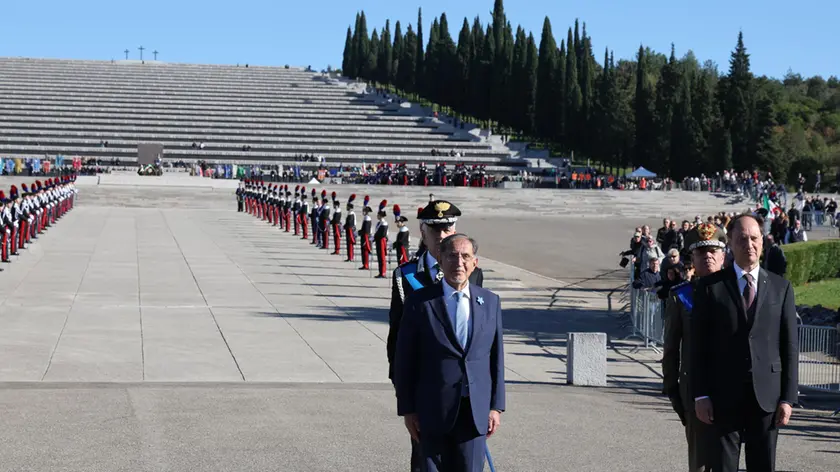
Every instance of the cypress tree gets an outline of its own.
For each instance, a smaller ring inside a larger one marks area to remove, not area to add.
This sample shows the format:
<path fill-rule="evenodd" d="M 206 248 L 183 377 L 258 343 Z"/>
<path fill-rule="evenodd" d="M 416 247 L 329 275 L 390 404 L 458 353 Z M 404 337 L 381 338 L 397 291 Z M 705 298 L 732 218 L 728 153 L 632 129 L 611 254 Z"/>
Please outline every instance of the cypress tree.
<path fill-rule="evenodd" d="M 771 171 L 776 179 L 783 183 L 786 179 L 789 164 L 784 159 L 780 145 L 774 133 L 774 129 L 778 124 L 776 120 L 772 101 L 766 92 L 762 90 L 756 96 L 754 129 L 752 137 L 751 152 L 755 154 L 754 164 L 761 169 Z"/>
<path fill-rule="evenodd" d="M 365 14 L 363 10 L 360 15 L 359 26 L 357 31 L 358 37 L 356 60 L 356 72 L 355 77 L 361 77 L 365 78 L 364 71 L 368 61 L 368 57 L 370 50 L 370 40 L 367 29 Z"/>
<path fill-rule="evenodd" d="M 351 27 L 348 25 L 343 55 L 342 68 L 342 72 L 344 76 L 350 77 L 349 73 L 352 66 L 352 55 L 353 47 Z"/>
<path fill-rule="evenodd" d="M 525 102 L 524 133 L 528 136 L 533 136 L 535 132 L 536 106 L 538 71 L 539 59 L 536 45 L 533 34 L 528 34 L 526 52 L 527 57 L 525 69 L 525 81 L 524 86 L 527 92 L 524 97 Z"/>
<path fill-rule="evenodd" d="M 378 70 L 378 81 L 384 84 L 388 84 L 392 75 L 393 58 L 392 41 L 390 33 L 390 24 L 389 20 L 386 20 L 386 24 L 380 39 L 379 52 L 379 56 L 377 64 Z"/>
<path fill-rule="evenodd" d="M 455 106 L 455 90 L 458 90 L 452 85 L 456 85 L 458 80 L 456 54 L 456 46 L 450 34 L 447 17 L 445 13 L 441 14 L 438 35 L 438 49 L 436 53 L 438 57 L 438 73 L 436 78 L 438 85 L 438 91 L 442 105 Z"/>
<path fill-rule="evenodd" d="M 575 48 L 569 48 L 566 57 L 565 85 L 566 89 L 566 107 L 565 111 L 566 125 L 565 143 L 568 148 L 572 150 L 579 150 L 578 132 L 584 124 L 580 122 L 580 112 L 582 104 L 582 96 L 578 79 L 577 62 L 577 58 L 575 52 Z M 568 31 L 568 42 L 573 43 L 571 27 Z"/>
<path fill-rule="evenodd" d="M 378 80 L 378 66 L 377 68 L 380 42 L 377 30 L 374 27 L 369 45 L 368 55 L 364 67 L 364 78 L 369 81 L 374 82 Z"/>
<path fill-rule="evenodd" d="M 398 81 L 399 64 L 403 54 L 403 39 L 400 21 L 397 21 L 395 26 L 392 55 L 393 55 L 393 62 L 391 68 L 391 75 L 388 82 L 394 84 L 401 88 L 402 86 Z"/>
<path fill-rule="evenodd" d="M 421 93 L 425 95 L 428 99 L 434 102 L 440 103 L 440 97 L 438 91 L 438 85 L 440 69 L 440 62 L 438 40 L 439 42 L 439 25 L 437 17 L 435 17 L 431 26 L 429 33 L 429 40 L 426 48 L 424 62 L 424 75 L 422 81 L 422 86 Z"/>
<path fill-rule="evenodd" d="M 471 36 L 472 36 L 473 46 L 470 69 L 470 106 L 467 111 L 476 117 L 482 117 L 486 106 L 484 99 L 484 88 L 487 81 L 485 74 L 485 69 L 482 60 L 484 56 L 485 34 L 482 26 L 479 17 L 475 17 L 473 24 Z"/>
<path fill-rule="evenodd" d="M 556 121 L 553 130 L 553 137 L 562 147 L 566 147 L 567 122 L 566 121 L 566 99 L 567 95 L 566 84 L 566 44 L 565 40 L 561 40 L 560 48 L 557 54 L 557 58 L 555 70 L 555 74 L 554 88 L 555 92 L 554 101 Z"/>
<path fill-rule="evenodd" d="M 352 45 L 350 57 L 350 65 L 349 70 L 345 71 L 345 75 L 354 79 L 358 77 L 359 65 L 359 55 L 360 41 L 359 37 L 361 16 L 359 12 L 357 12 L 355 22 L 352 39 Z"/>
<path fill-rule="evenodd" d="M 654 116 L 656 120 L 655 137 L 656 145 L 653 164 L 655 169 L 672 176 L 676 176 L 675 168 L 676 164 L 671 162 L 672 153 L 671 148 L 673 118 L 679 90 L 679 72 L 673 44 L 672 43 L 670 59 L 662 69 L 656 89 L 655 108 L 656 112 Z"/>
<path fill-rule="evenodd" d="M 527 83 L 527 38 L 524 31 L 521 26 L 518 25 L 513 49 L 512 74 L 511 85 L 512 99 L 511 104 L 513 109 L 512 114 L 509 120 L 515 129 L 522 131 L 526 130 L 528 100 L 527 99 L 528 90 Z"/>
<path fill-rule="evenodd" d="M 472 78 L 470 68 L 472 63 L 473 49 L 474 49 L 472 36 L 469 23 L 465 16 L 459 36 L 456 53 L 457 57 L 456 73 L 457 93 L 455 100 L 456 105 L 461 112 L 467 112 L 470 107 L 470 85 Z"/>
<path fill-rule="evenodd" d="M 492 13 L 492 26 L 495 42 L 494 49 L 498 52 L 502 50 L 504 46 L 504 30 L 506 23 L 506 16 L 504 11 L 503 0 L 494 0 L 494 7 Z"/>
<path fill-rule="evenodd" d="M 399 65 L 398 73 L 398 81 L 401 87 L 408 92 L 417 92 L 415 78 L 416 68 L 417 38 L 410 24 L 409 25 L 403 41 L 402 50 L 402 54 Z"/>
<path fill-rule="evenodd" d="M 594 64 L 594 60 L 591 48 L 591 41 L 586 32 L 586 25 L 584 22 L 583 29 L 583 36 L 581 42 L 582 57 L 577 59 L 581 66 L 579 73 L 579 79 L 582 99 L 581 103 L 580 126 L 578 130 L 581 151 L 587 154 L 591 154 L 591 150 L 590 146 L 592 142 L 590 135 L 593 135 L 594 130 L 590 120 L 592 112 L 594 96 L 594 81 L 595 77 Z"/>
<path fill-rule="evenodd" d="M 536 121 L 537 135 L 546 140 L 552 139 L 555 134 L 555 128 L 556 108 L 555 89 L 557 61 L 557 49 L 549 18 L 545 16 L 539 50 L 537 75 Z"/>
<path fill-rule="evenodd" d="M 418 17 L 416 39 L 415 68 L 416 66 L 414 77 L 414 86 L 418 93 L 422 93 L 423 87 L 423 80 L 425 68 L 424 61 L 424 46 L 422 14 L 422 8 L 418 8 Z"/>
<path fill-rule="evenodd" d="M 653 92 L 648 77 L 648 59 L 644 47 L 640 45 L 637 62 L 636 85 L 634 108 L 636 132 L 633 166 L 651 166 L 651 160 L 654 147 L 655 135 L 654 131 L 655 125 L 653 121 Z"/>
<path fill-rule="evenodd" d="M 496 57 L 495 44 L 495 40 L 491 25 L 488 25 L 486 31 L 484 39 L 484 46 L 482 50 L 483 55 L 481 59 L 482 71 L 486 79 L 482 81 L 482 108 L 480 118 L 485 119 L 492 119 L 494 107 L 492 105 L 494 98 L 493 78 L 492 74 L 495 55 Z"/>

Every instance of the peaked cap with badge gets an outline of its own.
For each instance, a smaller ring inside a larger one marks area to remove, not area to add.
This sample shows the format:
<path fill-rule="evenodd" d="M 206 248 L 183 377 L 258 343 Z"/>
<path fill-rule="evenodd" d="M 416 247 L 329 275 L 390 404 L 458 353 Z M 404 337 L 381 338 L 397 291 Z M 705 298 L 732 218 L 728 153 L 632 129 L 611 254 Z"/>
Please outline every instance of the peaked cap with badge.
<path fill-rule="evenodd" d="M 418 213 L 418 219 L 425 224 L 433 226 L 439 225 L 444 226 L 448 226 L 456 223 L 462 212 L 453 204 L 444 200 L 436 200 L 429 202 L 423 210 Z"/>
<path fill-rule="evenodd" d="M 726 247 L 727 243 L 727 236 L 722 230 L 712 223 L 703 223 L 698 225 L 692 230 L 686 233 L 685 238 L 685 245 L 689 251 L 700 248 L 709 247 L 714 247 L 722 249 Z"/>

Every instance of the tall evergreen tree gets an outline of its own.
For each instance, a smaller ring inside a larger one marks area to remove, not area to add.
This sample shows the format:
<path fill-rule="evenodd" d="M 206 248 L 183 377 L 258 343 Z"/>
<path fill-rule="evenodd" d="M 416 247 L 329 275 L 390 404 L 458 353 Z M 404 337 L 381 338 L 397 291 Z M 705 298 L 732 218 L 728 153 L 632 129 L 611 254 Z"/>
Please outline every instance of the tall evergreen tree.
<path fill-rule="evenodd" d="M 504 46 L 503 44 L 504 40 L 504 30 L 506 23 L 506 16 L 504 11 L 503 0 L 494 0 L 494 7 L 492 13 L 492 27 L 495 41 L 495 45 L 494 47 L 496 51 L 501 51 Z"/>
<path fill-rule="evenodd" d="M 380 39 L 379 52 L 379 57 L 377 62 L 378 72 L 378 81 L 384 84 L 388 84 L 392 75 L 393 58 L 392 41 L 390 33 L 390 21 L 386 19 L 386 24 Z"/>
<path fill-rule="evenodd" d="M 511 93 L 511 114 L 510 121 L 514 128 L 518 130 L 525 130 L 527 126 L 527 109 L 528 105 L 527 98 L 528 91 L 527 84 L 527 38 L 524 31 L 521 26 L 518 25 L 513 49 L 512 74 L 510 91 Z"/>
<path fill-rule="evenodd" d="M 348 26 L 345 43 L 343 55 L 342 68 L 342 72 L 345 76 L 349 76 L 348 72 L 349 72 L 352 66 L 352 53 L 353 47 L 351 26 Z"/>
<path fill-rule="evenodd" d="M 680 73 L 673 44 L 672 44 L 670 57 L 666 65 L 662 68 L 656 88 L 655 109 L 655 121 L 656 127 L 653 131 L 656 137 L 655 144 L 655 151 L 653 156 L 653 166 L 664 171 L 673 178 L 677 176 L 676 163 L 672 163 L 672 153 L 671 146 L 673 119 L 680 86 Z"/>
<path fill-rule="evenodd" d="M 438 89 L 438 94 L 443 104 L 449 106 L 454 106 L 456 98 L 453 85 L 457 84 L 458 76 L 457 72 L 456 51 L 456 46 L 450 34 L 446 13 L 441 13 L 438 37 L 438 47 L 436 54 L 438 57 L 438 73 L 437 77 Z"/>
<path fill-rule="evenodd" d="M 398 82 L 402 88 L 408 92 L 417 92 L 415 79 L 416 67 L 417 43 L 417 38 L 410 24 L 409 25 L 403 41 L 402 54 L 399 65 L 398 76 Z"/>
<path fill-rule="evenodd" d="M 690 80 L 682 80 L 677 93 L 679 97 L 676 101 L 672 123 L 670 149 L 670 176 L 675 179 L 681 179 L 686 176 L 693 176 L 698 175 L 703 171 L 700 165 L 702 161 L 700 157 L 700 144 L 701 134 L 693 115 L 692 108 Z"/>
<path fill-rule="evenodd" d="M 565 145 L 571 150 L 579 150 L 579 145 L 578 132 L 584 124 L 580 122 L 580 112 L 582 104 L 582 95 L 578 78 L 577 61 L 577 57 L 575 53 L 575 48 L 569 48 L 566 57 L 565 85 L 566 89 L 566 107 L 565 111 L 567 131 L 565 137 Z M 573 42 L 571 27 L 568 31 L 567 43 Z M 572 132 L 569 132 L 571 127 Z"/>
<path fill-rule="evenodd" d="M 439 25 L 438 18 L 434 17 L 429 33 L 429 40 L 426 48 L 424 62 L 424 72 L 421 91 L 426 97 L 434 102 L 439 102 L 440 98 L 438 88 L 441 70 L 440 66 L 439 45 Z"/>
<path fill-rule="evenodd" d="M 400 21 L 397 21 L 395 25 L 393 44 L 393 49 L 392 53 L 393 57 L 393 62 L 391 68 L 391 75 L 388 82 L 398 85 L 398 87 L 403 88 L 398 83 L 399 62 L 403 56 L 403 36 Z"/>
<path fill-rule="evenodd" d="M 368 34 L 365 14 L 363 10 L 360 15 L 359 25 L 357 30 L 358 36 L 356 59 L 357 60 L 355 77 L 361 77 L 365 78 L 365 68 L 368 62 L 368 56 L 370 52 L 370 38 Z"/>
<path fill-rule="evenodd" d="M 363 77 L 369 81 L 376 81 L 378 77 L 378 60 L 380 40 L 376 28 L 374 28 L 368 48 L 368 55 L 363 70 Z"/>
<path fill-rule="evenodd" d="M 455 104 L 461 112 L 467 112 L 470 108 L 470 84 L 473 79 L 470 68 L 471 68 L 474 45 L 469 23 L 465 16 L 459 36 L 456 53 L 457 57 L 457 62 L 455 75 L 457 84 L 455 90 L 458 92 L 454 98 Z"/>
<path fill-rule="evenodd" d="M 578 135 L 580 139 L 580 150 L 588 155 L 592 152 L 590 145 L 594 139 L 591 137 L 593 128 L 590 124 L 594 98 L 594 82 L 595 78 L 594 61 L 591 46 L 591 41 L 586 32 L 586 25 L 584 22 L 583 29 L 583 35 L 581 41 L 581 47 L 582 57 L 577 59 L 581 67 L 579 70 L 579 78 L 581 93 L 581 113 L 579 119 L 581 125 L 578 129 Z"/>
<path fill-rule="evenodd" d="M 554 123 L 556 118 L 555 95 L 557 60 L 557 47 L 548 16 L 545 16 L 539 50 L 539 62 L 537 70 L 536 126 L 539 137 L 549 140 L 555 137 Z"/>
<path fill-rule="evenodd" d="M 486 86 L 489 82 L 486 76 L 486 68 L 482 61 L 484 57 L 485 37 L 484 29 L 480 21 L 479 17 L 475 17 L 473 24 L 471 36 L 472 36 L 473 46 L 470 69 L 471 73 L 470 88 L 470 106 L 467 111 L 476 117 L 484 117 L 487 106 L 485 100 L 485 90 Z"/>
<path fill-rule="evenodd" d="M 750 152 L 755 156 L 753 162 L 759 169 L 771 171 L 776 179 L 781 182 L 785 182 L 790 162 L 784 157 L 778 140 L 775 135 L 774 130 L 778 124 L 776 120 L 772 101 L 766 91 L 761 90 L 756 97 L 753 130 L 751 138 Z"/>
<path fill-rule="evenodd" d="M 648 75 L 648 58 L 644 47 L 640 45 L 637 62 L 636 85 L 634 108 L 636 135 L 633 164 L 635 166 L 650 166 L 655 147 L 655 125 L 653 117 L 653 90 Z"/>
<path fill-rule="evenodd" d="M 525 115 L 523 125 L 523 130 L 526 135 L 533 136 L 535 132 L 536 108 L 537 87 L 539 59 L 536 45 L 533 34 L 528 34 L 526 52 L 527 57 L 525 69 L 526 73 L 524 86 L 527 92 L 524 96 L 525 106 Z"/>
<path fill-rule="evenodd" d="M 750 69 L 749 56 L 746 51 L 743 40 L 743 34 L 739 33 L 736 47 L 732 54 L 730 61 L 730 70 L 726 81 L 721 82 L 724 88 L 723 114 L 726 126 L 729 130 L 732 146 L 732 160 L 736 168 L 743 170 L 752 170 L 754 156 L 749 156 L 749 144 L 751 132 L 753 101 L 753 79 Z"/>
<path fill-rule="evenodd" d="M 561 40 L 560 48 L 557 54 L 554 85 L 555 94 L 554 98 L 555 114 L 556 119 L 553 128 L 553 139 L 565 148 L 567 131 L 571 133 L 574 131 L 567 130 L 566 111 L 567 107 L 566 72 L 566 67 L 567 49 L 565 40 Z"/>
<path fill-rule="evenodd" d="M 350 56 L 350 65 L 348 69 L 344 71 L 346 76 L 354 79 L 358 77 L 359 65 L 360 61 L 359 56 L 360 41 L 359 37 L 361 17 L 360 13 L 357 11 L 352 39 L 352 46 Z"/>
<path fill-rule="evenodd" d="M 425 66 L 424 62 L 425 58 L 424 51 L 423 25 L 422 14 L 422 8 L 418 8 L 418 17 L 416 39 L 415 67 L 416 66 L 414 77 L 414 86 L 419 93 L 423 90 L 423 79 L 425 71 Z"/>

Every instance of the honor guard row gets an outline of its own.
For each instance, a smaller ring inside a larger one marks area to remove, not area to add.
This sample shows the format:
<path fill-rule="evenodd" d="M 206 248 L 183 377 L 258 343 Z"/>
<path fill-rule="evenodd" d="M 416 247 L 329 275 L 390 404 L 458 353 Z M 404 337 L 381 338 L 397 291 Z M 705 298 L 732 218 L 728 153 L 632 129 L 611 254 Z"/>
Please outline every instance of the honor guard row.
<path fill-rule="evenodd" d="M 370 255 L 375 249 L 378 266 L 377 278 L 386 278 L 388 250 L 393 249 L 399 264 L 409 261 L 410 240 L 406 217 L 402 215 L 399 205 L 393 205 L 394 218 L 398 229 L 396 240 L 389 246 L 387 211 L 388 200 L 381 200 L 376 216 L 377 224 L 372 228 L 370 197 L 365 195 L 363 202 L 361 226 L 357 229 L 357 218 L 354 210 L 355 194 L 350 195 L 346 204 L 347 215 L 342 219 L 343 213 L 336 191 L 329 194 L 323 189 L 320 194 L 320 205 L 317 191 L 312 188 L 310 198 L 305 186 L 295 186 L 293 195 L 287 185 L 268 184 L 255 180 L 243 180 L 236 191 L 237 211 L 247 213 L 287 232 L 291 232 L 292 225 L 296 236 L 302 233 L 302 239 L 309 239 L 308 228 L 312 227 L 312 238 L 310 243 L 318 248 L 328 250 L 333 247 L 332 255 L 341 255 L 342 235 L 345 239 L 346 263 L 355 260 L 355 246 L 358 239 L 362 263 L 360 270 L 370 270 Z M 312 206 L 307 202 L 308 198 L 312 200 Z"/>
<path fill-rule="evenodd" d="M 32 185 L 22 184 L 19 191 L 17 186 L 12 185 L 7 196 L 4 191 L 0 190 L 0 204 L 3 208 L 0 212 L 0 230 L 2 230 L 2 239 L 0 243 L 0 254 L 2 261 L 8 263 L 11 255 L 19 255 L 18 249 L 24 249 L 46 229 L 51 226 L 67 212 L 73 208 L 76 191 L 75 186 L 76 175 L 48 178 L 44 183 L 37 179 Z"/>

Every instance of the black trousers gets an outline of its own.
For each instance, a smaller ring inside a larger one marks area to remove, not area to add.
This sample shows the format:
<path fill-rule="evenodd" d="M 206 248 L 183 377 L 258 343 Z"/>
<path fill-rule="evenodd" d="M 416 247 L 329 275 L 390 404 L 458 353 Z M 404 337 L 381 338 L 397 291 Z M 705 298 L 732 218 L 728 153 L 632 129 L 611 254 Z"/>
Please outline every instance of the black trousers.
<path fill-rule="evenodd" d="M 243 209 L 244 205 L 243 201 L 239 200 L 237 200 L 237 206 L 238 212 L 243 212 Z"/>
<path fill-rule="evenodd" d="M 737 472 L 739 468 L 739 463 L 742 441 L 745 446 L 746 469 L 751 472 L 775 472 L 776 450 L 778 431 L 775 425 L 776 412 L 765 412 L 759 405 L 755 397 L 753 384 L 747 381 L 741 386 L 742 392 L 734 392 L 735 396 L 740 394 L 740 400 L 735 402 L 731 408 L 720 412 L 714 411 L 715 426 L 720 448 L 720 458 L 719 467 L 712 469 L 724 472 Z"/>

